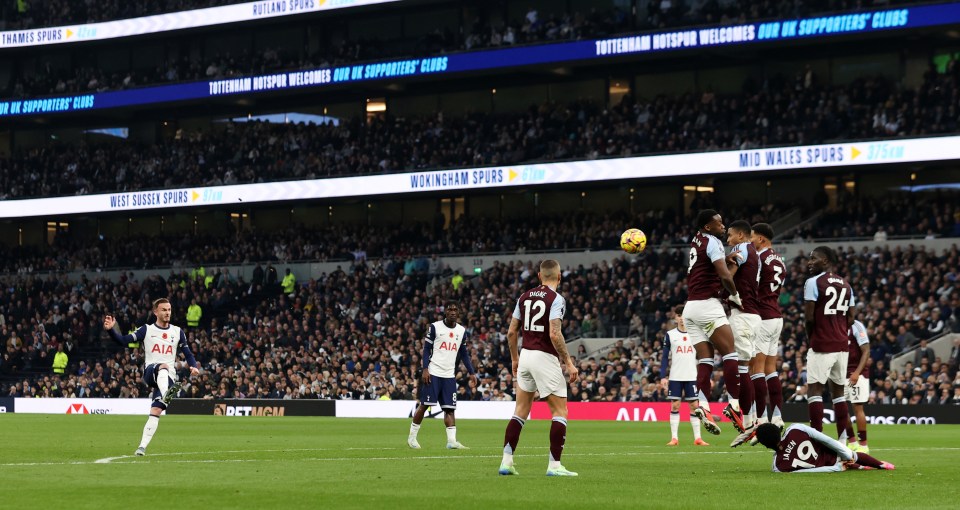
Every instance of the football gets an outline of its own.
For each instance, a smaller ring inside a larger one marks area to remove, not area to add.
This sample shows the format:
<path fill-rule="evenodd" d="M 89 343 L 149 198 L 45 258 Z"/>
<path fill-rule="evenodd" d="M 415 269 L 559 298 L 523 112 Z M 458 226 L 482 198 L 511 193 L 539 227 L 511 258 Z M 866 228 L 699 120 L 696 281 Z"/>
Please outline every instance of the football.
<path fill-rule="evenodd" d="M 645 248 L 647 241 L 646 235 L 640 229 L 634 228 L 630 228 L 622 233 L 620 240 L 620 246 L 625 252 L 633 254 L 642 252 Z"/>

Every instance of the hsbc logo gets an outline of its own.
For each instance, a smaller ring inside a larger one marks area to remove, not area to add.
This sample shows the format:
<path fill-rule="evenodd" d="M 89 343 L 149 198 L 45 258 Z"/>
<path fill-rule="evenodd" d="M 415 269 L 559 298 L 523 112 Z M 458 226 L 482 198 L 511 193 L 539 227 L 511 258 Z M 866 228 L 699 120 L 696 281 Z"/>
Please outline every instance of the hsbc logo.
<path fill-rule="evenodd" d="M 67 409 L 65 414 L 109 414 L 111 410 L 107 409 L 88 409 L 84 404 L 80 403 L 74 403 L 69 405 Z"/>

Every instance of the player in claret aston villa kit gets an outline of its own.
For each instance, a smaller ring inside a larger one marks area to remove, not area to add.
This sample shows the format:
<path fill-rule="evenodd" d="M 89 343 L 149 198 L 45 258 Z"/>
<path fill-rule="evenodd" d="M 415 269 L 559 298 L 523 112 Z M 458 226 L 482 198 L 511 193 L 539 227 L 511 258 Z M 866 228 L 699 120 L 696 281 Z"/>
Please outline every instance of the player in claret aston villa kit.
<path fill-rule="evenodd" d="M 854 452 L 841 443 L 810 427 L 802 424 L 795 424 L 786 429 L 781 437 L 779 427 L 771 423 L 758 426 L 756 436 L 760 443 L 774 451 L 773 472 L 799 472 L 803 473 L 836 472 L 852 469 L 873 469 L 894 470 L 895 466 L 889 462 L 878 460 L 865 453 Z"/>
<path fill-rule="evenodd" d="M 731 444 L 733 448 L 751 439 L 755 431 L 758 408 L 756 404 L 754 388 L 750 378 L 749 367 L 755 355 L 755 338 L 761 327 L 761 319 L 759 313 L 758 288 L 760 277 L 760 263 L 755 246 L 750 242 L 752 231 L 750 224 L 742 220 L 732 222 L 728 229 L 727 244 L 733 247 L 731 254 L 727 258 L 727 264 L 741 297 L 742 304 L 729 303 L 731 314 L 729 320 L 734 336 L 734 342 L 739 361 L 740 406 L 743 412 L 742 423 L 733 422 L 740 432 Z"/>
<path fill-rule="evenodd" d="M 758 288 L 758 300 L 761 323 L 760 329 L 755 338 L 755 356 L 751 364 L 750 371 L 758 408 L 758 419 L 767 422 L 766 401 L 769 394 L 770 422 L 782 427 L 784 423 L 782 419 L 783 398 L 782 387 L 778 372 L 778 358 L 780 347 L 780 337 L 783 327 L 783 319 L 778 301 L 781 288 L 785 282 L 786 268 L 781 257 L 772 248 L 773 229 L 768 223 L 758 223 L 752 226 L 752 241 L 756 249 L 760 263 L 760 280 Z"/>
<path fill-rule="evenodd" d="M 468 336 L 464 327 L 457 322 L 460 317 L 460 305 L 453 301 L 448 301 L 445 307 L 445 318 L 430 325 L 424 340 L 422 365 L 423 370 L 420 388 L 420 403 L 412 421 L 408 438 L 408 446 L 415 449 L 420 449 L 417 435 L 428 407 L 439 405 L 443 412 L 447 436 L 446 448 L 451 449 L 467 449 L 456 438 L 455 413 L 457 402 L 456 368 L 461 360 L 471 377 L 475 378 L 475 371 L 470 359 L 470 354 L 466 347 L 468 343 Z"/>
<path fill-rule="evenodd" d="M 700 406 L 694 411 L 709 432 L 719 434 L 720 428 L 711 415 L 707 395 L 710 391 L 713 366 L 713 348 L 722 355 L 724 380 L 732 401 L 723 412 L 734 421 L 740 421 L 738 356 L 735 351 L 733 333 L 720 300 L 722 288 L 729 293 L 729 302 L 739 306 L 743 304 L 726 264 L 724 249 L 718 236 L 723 236 L 726 230 L 719 214 L 712 209 L 699 212 L 696 225 L 698 229 L 691 242 L 687 281 L 688 299 L 684 307 L 684 322 L 694 343 L 698 360 L 697 383 Z"/>
<path fill-rule="evenodd" d="M 143 456 L 158 426 L 160 416 L 180 391 L 181 385 L 177 378 L 175 367 L 178 352 L 182 352 L 190 366 L 192 376 L 199 375 L 199 366 L 188 346 L 186 336 L 180 328 L 169 323 L 172 314 L 170 302 L 164 298 L 154 301 L 153 312 L 156 317 L 156 323 L 142 326 L 132 334 L 121 335 L 113 329 L 116 323 L 115 318 L 109 314 L 105 316 L 103 326 L 113 340 L 121 344 L 126 345 L 132 342 L 143 344 L 145 363 L 143 381 L 153 392 L 153 400 L 149 417 L 144 429 L 141 443 L 135 452 L 136 456 Z"/>
<path fill-rule="evenodd" d="M 804 313 L 809 346 L 807 357 L 807 393 L 811 427 L 822 432 L 824 409 L 823 397 L 825 385 L 829 383 L 834 406 L 838 435 L 843 443 L 850 420 L 845 394 L 848 353 L 848 330 L 854 318 L 848 309 L 856 303 L 851 287 L 843 278 L 832 272 L 838 261 L 836 252 L 828 246 L 821 246 L 814 249 L 808 262 L 808 272 L 814 275 L 807 280 L 804 287 Z"/>
<path fill-rule="evenodd" d="M 666 333 L 663 344 L 663 352 L 661 358 L 660 379 L 661 385 L 668 389 L 668 398 L 671 402 L 671 411 L 670 418 L 671 440 L 666 446 L 675 446 L 679 444 L 678 433 L 680 418 L 681 399 L 686 400 L 690 407 L 690 420 L 694 436 L 694 445 L 701 446 L 710 446 L 701 437 L 701 423 L 699 418 L 694 412 L 698 404 L 698 397 L 696 385 L 697 365 L 696 353 L 691 340 L 684 326 L 683 317 L 683 305 L 675 308 L 675 315 L 676 327 Z M 667 379 L 669 362 L 669 379 Z"/>
<path fill-rule="evenodd" d="M 578 377 L 578 371 L 567 350 L 561 324 L 565 313 L 565 299 L 557 292 L 561 277 L 560 264 L 555 260 L 545 260 L 540 265 L 538 276 L 542 284 L 521 294 L 514 309 L 507 336 L 511 355 L 516 388 L 516 403 L 514 415 L 508 423 L 505 431 L 502 463 L 498 471 L 500 475 L 518 475 L 514 465 L 514 456 L 525 421 L 529 415 L 535 395 L 546 399 L 552 415 L 550 431 L 550 451 L 547 476 L 578 476 L 578 473 L 567 470 L 561 463 L 561 457 L 565 443 L 567 427 L 567 382 L 574 383 Z M 522 338 L 522 350 L 518 350 L 518 337 Z M 568 381 L 562 376 L 565 368 L 568 375 Z"/>
<path fill-rule="evenodd" d="M 864 407 L 869 398 L 870 388 L 869 384 L 870 374 L 870 368 L 868 364 L 870 357 L 870 349 L 869 338 L 865 326 L 855 319 L 848 332 L 849 349 L 848 354 L 846 396 L 848 401 L 852 406 L 856 417 L 859 441 L 855 440 L 852 425 L 847 428 L 848 442 L 847 446 L 857 452 L 869 453 L 869 448 L 867 442 L 867 424 Z"/>

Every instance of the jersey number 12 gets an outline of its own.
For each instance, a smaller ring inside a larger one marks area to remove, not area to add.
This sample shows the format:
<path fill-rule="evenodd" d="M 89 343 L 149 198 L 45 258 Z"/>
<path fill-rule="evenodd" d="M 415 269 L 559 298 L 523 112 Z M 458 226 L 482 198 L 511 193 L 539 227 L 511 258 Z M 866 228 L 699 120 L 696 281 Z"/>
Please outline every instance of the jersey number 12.
<path fill-rule="evenodd" d="M 534 332 L 543 332 L 545 327 L 536 323 L 546 314 L 546 306 L 544 302 L 539 300 L 536 301 L 528 300 L 524 302 L 525 313 L 524 311 L 524 330 Z M 536 312 L 531 318 L 531 312 L 532 310 Z"/>

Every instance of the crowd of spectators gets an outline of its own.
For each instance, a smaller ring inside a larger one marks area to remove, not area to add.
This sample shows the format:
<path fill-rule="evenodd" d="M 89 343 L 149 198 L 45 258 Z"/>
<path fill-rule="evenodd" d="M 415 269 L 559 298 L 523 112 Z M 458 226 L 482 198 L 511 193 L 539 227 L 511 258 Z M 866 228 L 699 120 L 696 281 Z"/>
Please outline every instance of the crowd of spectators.
<path fill-rule="evenodd" d="M 464 382 L 459 390 L 461 400 L 510 400 L 514 395 L 505 332 L 516 296 L 536 282 L 535 258 L 522 258 L 510 264 L 496 263 L 475 277 L 432 277 L 427 267 L 400 257 L 392 259 L 367 259 L 314 279 L 302 277 L 282 290 L 268 271 L 255 272 L 251 282 L 220 273 L 155 275 L 138 282 L 128 275 L 113 281 L 103 278 L 69 281 L 58 277 L 12 276 L 4 279 L 0 303 L 0 332 L 5 351 L 0 362 L 0 394 L 11 396 L 143 397 L 142 360 L 136 350 L 113 344 L 101 330 L 103 314 L 115 313 L 125 332 L 150 319 L 149 303 L 158 296 L 171 298 L 176 323 L 182 324 L 188 306 L 195 302 L 204 312 L 197 328 L 187 328 L 190 344 L 205 372 L 186 386 L 185 395 L 202 398 L 238 397 L 365 399 L 411 399 L 416 393 L 421 338 L 428 323 L 440 319 L 444 300 L 458 298 L 464 311 L 462 321 L 470 335 L 469 353 L 480 374 L 478 385 Z M 958 250 L 957 246 L 938 254 L 914 248 L 843 250 L 839 274 L 846 274 L 861 306 L 856 310 L 871 338 L 872 402 L 918 403 L 932 391 L 938 403 L 957 403 L 957 348 L 948 360 L 936 358 L 924 343 L 942 332 L 960 331 L 960 290 L 957 286 Z M 616 335 L 627 339 L 605 353 L 577 352 L 582 379 L 571 387 L 571 400 L 664 400 L 658 381 L 662 336 L 671 327 L 672 307 L 685 301 L 686 248 L 650 248 L 641 256 L 621 258 L 587 267 L 566 267 L 560 290 L 569 302 L 563 328 L 566 338 Z M 781 358 L 785 397 L 790 401 L 804 400 L 806 337 L 802 327 L 802 286 L 806 274 L 804 254 L 784 253 L 789 272 L 780 300 L 785 315 Z M 890 358 L 919 342 L 924 342 L 905 372 L 890 371 Z M 55 352 L 64 351 L 70 358 L 63 375 L 50 372 Z M 722 398 L 722 381 L 717 380 L 714 398 Z"/>
<path fill-rule="evenodd" d="M 322 124 L 225 123 L 209 131 L 179 131 L 153 145 L 132 141 L 66 144 L 54 142 L 46 146 L 15 151 L 11 158 L 0 160 L 0 198 L 72 195 L 189 186 L 216 185 L 490 165 L 494 166 L 560 160 L 623 157 L 646 154 L 815 144 L 831 141 L 945 134 L 957 132 L 960 66 L 951 65 L 949 73 L 926 72 L 921 86 L 905 89 L 882 77 L 859 79 L 846 86 L 822 85 L 808 68 L 789 80 L 780 74 L 762 83 L 746 82 L 742 93 L 727 97 L 710 92 L 663 95 L 644 101 L 628 95 L 618 105 L 608 108 L 587 99 L 566 104 L 547 102 L 520 112 L 496 114 L 472 113 L 459 118 L 436 113 L 428 116 L 361 118 Z"/>
<path fill-rule="evenodd" d="M 942 190 L 938 192 L 891 192 L 882 198 L 856 199 L 849 193 L 840 194 L 836 209 L 825 209 L 825 213 L 811 227 L 802 229 L 798 234 L 804 238 L 822 239 L 829 238 L 872 238 L 879 243 L 895 236 L 923 236 L 927 238 L 944 237 L 960 237 L 960 192 Z"/>
<path fill-rule="evenodd" d="M 41 273 L 81 271 L 96 272 L 111 269 L 141 269 L 210 267 L 262 263 L 359 261 L 364 259 L 424 257 L 431 261 L 431 276 L 436 276 L 438 255 L 503 253 L 522 254 L 535 251 L 616 250 L 624 224 L 642 227 L 652 246 L 684 246 L 694 233 L 681 210 L 648 210 L 631 214 L 624 211 L 601 213 L 587 211 L 537 215 L 506 221 L 464 214 L 444 228 L 445 217 L 438 214 L 432 223 L 393 226 L 344 224 L 308 227 L 302 225 L 262 232 L 255 229 L 217 233 L 174 233 L 88 239 L 79 233 L 65 232 L 58 234 L 51 245 L 0 246 L 0 273 L 28 275 Z M 917 237 L 960 237 L 960 212 L 956 208 L 960 194 L 947 191 L 937 195 L 894 193 L 878 198 L 848 199 L 842 210 L 852 219 L 838 228 L 834 222 L 839 213 L 829 211 L 817 221 L 782 239 L 786 243 L 824 239 L 872 238 L 872 231 Z M 726 220 L 743 219 L 751 223 L 775 221 L 792 208 L 787 202 L 748 207 L 723 206 L 705 194 L 692 203 L 692 208 L 715 207 L 723 211 Z M 164 251 L 144 251 L 139 247 L 154 244 L 164 245 Z"/>
<path fill-rule="evenodd" d="M 358 225 L 350 223 L 308 227 L 302 225 L 265 232 L 250 230 L 217 234 L 199 234 L 173 233 L 142 236 L 107 237 L 91 240 L 71 232 L 58 233 L 51 245 L 0 246 L 0 273 L 28 274 L 75 271 L 97 272 L 109 269 L 146 269 L 267 263 L 356 261 L 361 259 L 421 256 L 436 259 L 437 255 L 507 253 L 523 254 L 534 251 L 617 250 L 624 225 L 642 226 L 652 245 L 686 245 L 694 231 L 681 212 L 670 210 L 652 210 L 630 214 L 624 211 L 603 213 L 585 211 L 548 215 L 544 214 L 506 221 L 479 216 L 461 216 L 444 229 L 444 217 L 439 214 L 432 224 L 394 225 Z M 724 207 L 726 218 L 752 222 L 772 221 L 782 216 L 788 206 L 783 204 L 748 207 Z M 694 201 L 694 207 L 715 206 L 714 201 L 705 197 Z M 145 245 L 162 245 L 166 249 L 154 252 L 141 250 Z"/>
<path fill-rule="evenodd" d="M 549 42 L 598 38 L 644 29 L 684 26 L 743 23 L 760 19 L 794 17 L 833 11 L 852 11 L 901 3 L 895 0 L 862 1 L 830 0 L 797 2 L 787 1 L 705 0 L 652 0 L 644 3 L 636 20 L 626 10 L 607 1 L 584 12 L 565 12 L 561 6 L 547 12 L 530 7 L 523 16 L 504 21 L 498 6 L 484 6 L 459 29 L 439 28 L 414 40 L 387 40 L 367 36 L 326 41 L 319 49 L 308 51 L 297 41 L 296 46 L 279 45 L 255 51 L 244 48 L 234 52 L 176 57 L 152 69 L 134 68 L 118 72 L 106 72 L 98 66 L 55 67 L 50 61 L 42 62 L 11 82 L 3 95 L 21 98 L 58 94 L 100 92 L 173 82 L 231 77 L 284 70 L 303 69 L 354 63 L 377 59 L 444 54 L 451 52 Z M 158 0 L 151 2 L 98 2 L 63 0 L 35 4 L 22 0 L 27 10 L 8 13 L 8 29 L 123 18 L 235 3 L 231 0 Z M 336 24 L 340 21 L 320 20 L 321 24 Z"/>

